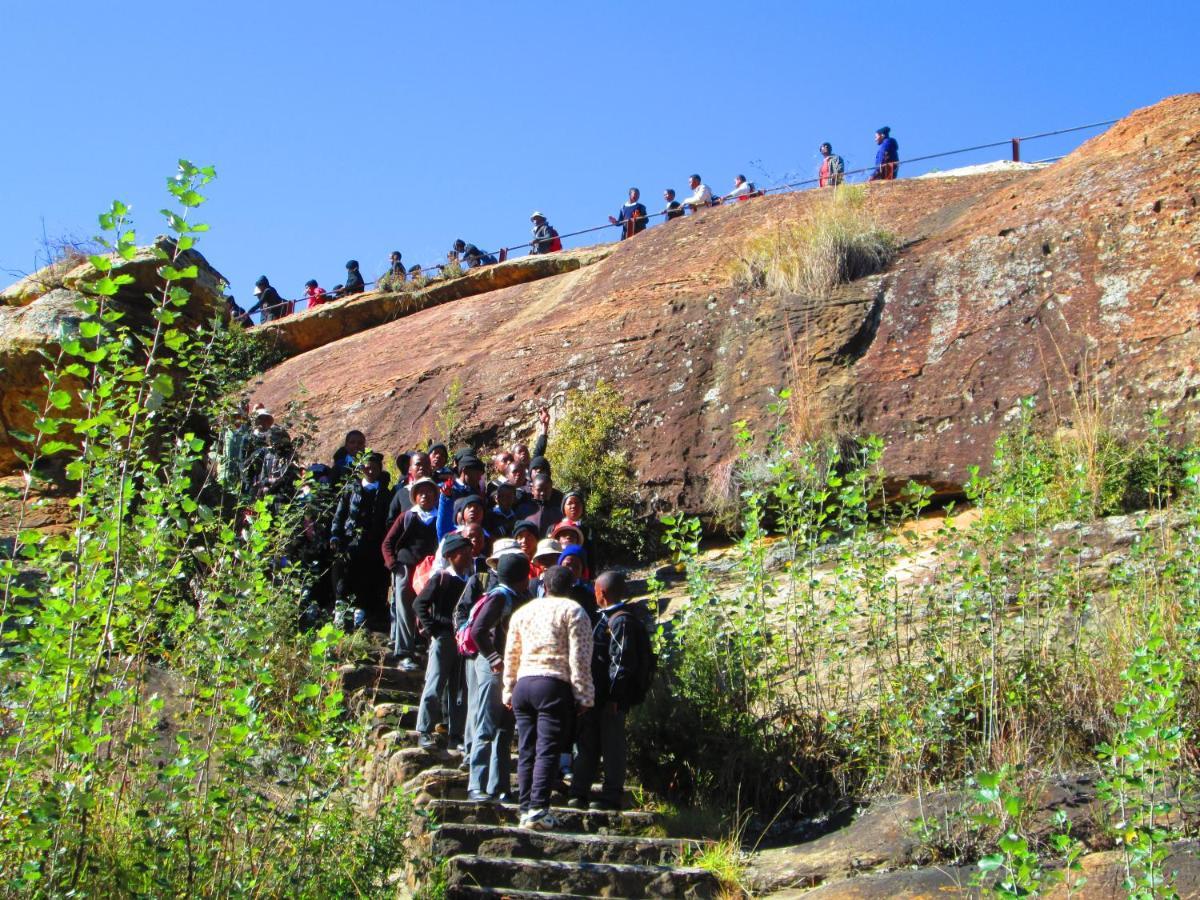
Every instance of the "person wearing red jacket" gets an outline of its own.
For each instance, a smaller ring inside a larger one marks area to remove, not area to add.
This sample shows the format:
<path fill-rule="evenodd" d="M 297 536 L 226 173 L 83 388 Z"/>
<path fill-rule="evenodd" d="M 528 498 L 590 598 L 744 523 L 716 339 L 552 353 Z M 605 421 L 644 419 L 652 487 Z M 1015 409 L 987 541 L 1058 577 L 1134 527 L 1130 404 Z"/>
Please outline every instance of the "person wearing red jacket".
<path fill-rule="evenodd" d="M 830 142 L 821 143 L 819 150 L 823 158 L 819 173 L 819 187 L 835 186 L 841 185 L 844 180 L 844 160 L 840 155 L 834 154 Z"/>
<path fill-rule="evenodd" d="M 307 309 L 312 309 L 329 301 L 326 292 L 320 287 L 315 279 L 311 279 L 305 283 L 305 296 L 307 300 Z"/>

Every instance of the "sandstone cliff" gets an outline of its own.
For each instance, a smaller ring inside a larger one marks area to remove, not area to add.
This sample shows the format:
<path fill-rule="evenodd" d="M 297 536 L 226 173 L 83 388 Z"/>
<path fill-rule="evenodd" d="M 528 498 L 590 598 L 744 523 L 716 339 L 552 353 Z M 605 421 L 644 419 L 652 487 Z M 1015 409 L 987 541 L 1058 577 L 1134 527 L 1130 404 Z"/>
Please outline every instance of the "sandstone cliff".
<path fill-rule="evenodd" d="M 320 451 L 333 450 L 346 428 L 363 427 L 374 446 L 390 451 L 407 448 L 429 430 L 451 380 L 462 378 L 468 420 L 477 424 L 476 440 L 486 444 L 530 430 L 535 406 L 602 378 L 613 381 L 637 412 L 630 446 L 647 499 L 661 506 L 701 507 L 706 477 L 731 454 L 731 423 L 741 418 L 762 423 L 772 392 L 795 379 L 824 415 L 850 434 L 877 433 L 888 442 L 887 469 L 898 482 L 913 478 L 946 493 L 960 489 L 970 465 L 986 464 L 995 438 L 1023 396 L 1039 395 L 1042 411 L 1069 415 L 1071 391 L 1096 385 L 1115 416 L 1134 426 L 1149 405 L 1161 406 L 1180 424 L 1189 421 L 1199 377 L 1195 325 L 1200 309 L 1197 203 L 1200 199 L 1200 95 L 1184 95 L 1136 112 L 1062 161 L 1044 169 L 872 184 L 868 189 L 868 206 L 902 241 L 902 251 L 887 272 L 843 287 L 830 300 L 738 293 L 728 275 L 732 254 L 745 236 L 795 220 L 817 196 L 812 192 L 770 197 L 712 210 L 650 229 L 593 266 L 428 309 L 293 358 L 266 374 L 256 398 L 276 407 L 299 396 L 318 418 Z"/>

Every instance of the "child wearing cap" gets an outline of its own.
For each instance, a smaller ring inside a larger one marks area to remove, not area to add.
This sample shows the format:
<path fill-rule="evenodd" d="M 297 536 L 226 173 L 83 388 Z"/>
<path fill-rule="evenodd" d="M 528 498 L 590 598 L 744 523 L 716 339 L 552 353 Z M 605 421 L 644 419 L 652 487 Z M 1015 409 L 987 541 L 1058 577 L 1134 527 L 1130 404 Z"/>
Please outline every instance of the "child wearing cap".
<path fill-rule="evenodd" d="M 436 525 L 438 487 L 432 479 L 421 478 L 409 485 L 408 490 L 413 504 L 405 514 L 394 521 L 385 536 L 382 547 L 384 561 L 392 577 L 392 635 L 394 652 L 400 658 L 399 667 L 406 671 L 415 670 L 416 635 L 413 605 L 414 594 L 411 587 L 411 573 L 426 557 L 435 554 L 438 548 Z"/>

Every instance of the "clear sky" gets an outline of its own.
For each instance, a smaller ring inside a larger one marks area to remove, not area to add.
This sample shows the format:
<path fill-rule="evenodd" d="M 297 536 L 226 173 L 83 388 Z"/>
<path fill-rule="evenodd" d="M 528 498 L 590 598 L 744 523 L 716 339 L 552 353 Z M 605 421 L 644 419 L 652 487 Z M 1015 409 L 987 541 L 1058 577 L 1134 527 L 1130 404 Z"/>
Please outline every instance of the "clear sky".
<path fill-rule="evenodd" d="M 389 250 L 401 249 L 405 262 L 438 263 L 457 236 L 489 249 L 528 240 L 530 210 L 541 209 L 561 233 L 599 223 L 618 210 L 630 185 L 639 186 L 652 212 L 660 209 L 663 187 L 686 191 L 686 176 L 696 170 L 720 193 L 740 171 L 761 186 L 812 176 L 819 162 L 817 144 L 829 139 L 851 168 L 871 163 L 875 128 L 890 124 L 903 158 L 1118 117 L 1171 94 L 1200 89 L 1196 44 L 1200 21 L 1197 3 L 1078 3 L 676 2 L 672 0 L 536 3 L 279 2 L 214 0 L 193 4 L 0 1 L 0 105 L 6 125 L 0 151 L 0 279 L 32 269 L 43 237 L 93 233 L 96 213 L 116 197 L 131 202 L 142 239 L 162 230 L 157 210 L 168 204 L 163 182 L 181 156 L 219 170 L 201 219 L 213 227 L 199 246 L 247 306 L 255 277 L 266 273 L 285 296 L 296 297 L 310 276 L 329 286 L 343 279 L 345 260 L 357 257 L 368 280 L 385 270 Z M 1026 159 L 1063 154 L 1090 133 L 1028 144 Z M 902 169 L 902 174 L 1001 158 L 1002 149 Z"/>

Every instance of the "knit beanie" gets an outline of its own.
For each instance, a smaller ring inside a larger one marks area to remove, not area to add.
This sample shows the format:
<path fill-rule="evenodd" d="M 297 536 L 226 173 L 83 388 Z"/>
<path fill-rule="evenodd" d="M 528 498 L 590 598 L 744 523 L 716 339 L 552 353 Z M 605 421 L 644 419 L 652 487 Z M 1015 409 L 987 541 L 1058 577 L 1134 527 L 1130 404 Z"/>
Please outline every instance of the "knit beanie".
<path fill-rule="evenodd" d="M 522 554 L 505 554 L 498 559 L 496 571 L 499 581 L 503 584 L 510 587 L 517 585 L 529 577 L 530 568 L 528 559 Z"/>

